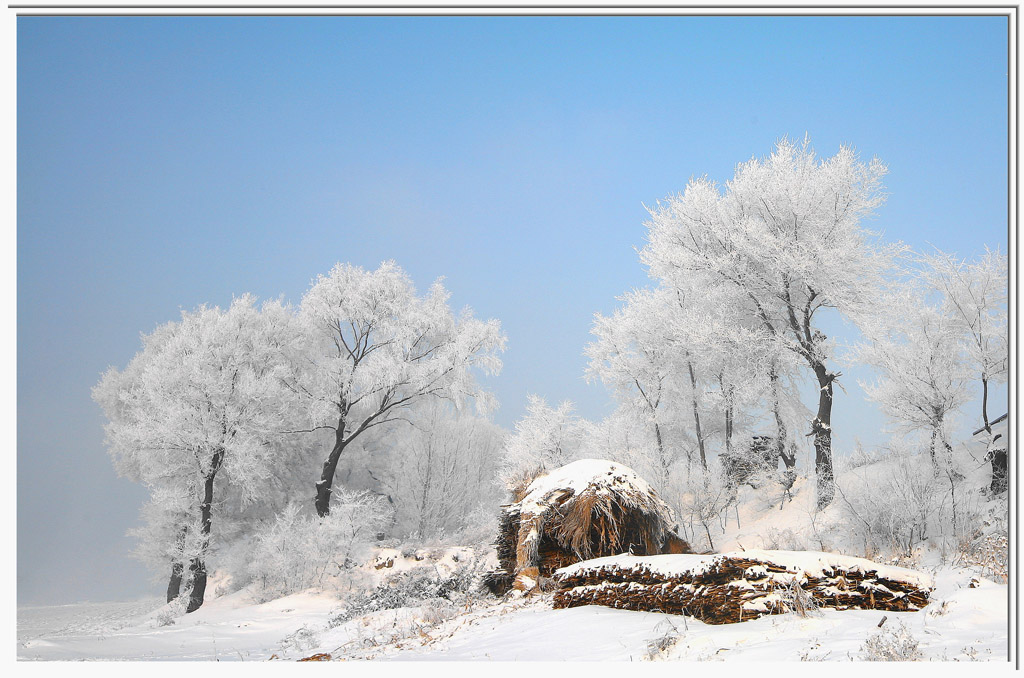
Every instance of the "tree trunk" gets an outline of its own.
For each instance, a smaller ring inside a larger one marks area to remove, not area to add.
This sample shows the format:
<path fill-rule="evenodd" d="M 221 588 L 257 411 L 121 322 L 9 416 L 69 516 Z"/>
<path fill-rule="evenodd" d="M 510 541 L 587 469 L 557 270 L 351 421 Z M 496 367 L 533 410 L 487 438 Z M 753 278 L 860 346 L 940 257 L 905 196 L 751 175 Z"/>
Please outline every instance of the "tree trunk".
<path fill-rule="evenodd" d="M 1007 451 L 1004 444 L 1004 449 L 993 449 L 992 427 L 987 412 L 988 388 L 988 377 L 983 373 L 982 378 L 983 393 L 982 410 L 984 428 L 989 436 L 988 445 L 990 449 L 987 456 L 991 461 L 992 467 L 990 485 L 990 491 L 993 495 L 1006 491 L 1008 474 L 1007 461 Z"/>
<path fill-rule="evenodd" d="M 775 440 L 777 456 L 783 461 L 785 468 L 783 475 L 783 496 L 780 505 L 781 511 L 787 494 L 792 502 L 791 489 L 795 483 L 796 477 L 795 467 L 796 459 L 796 452 L 794 447 L 787 450 L 788 438 L 788 431 L 781 413 L 781 400 L 779 392 L 779 379 L 775 364 L 773 364 L 769 373 L 772 395 L 772 407 L 776 425 L 776 435 Z M 777 468 L 777 461 L 773 464 L 773 468 Z"/>
<path fill-rule="evenodd" d="M 719 384 L 724 397 L 725 408 L 724 412 L 725 424 L 724 432 L 725 440 L 725 449 L 727 457 L 731 455 L 732 447 L 733 419 L 733 408 L 732 387 L 726 387 L 721 372 L 719 375 Z"/>
<path fill-rule="evenodd" d="M 183 563 L 180 558 L 183 552 L 186 535 L 186 529 L 182 528 L 179 532 L 176 541 L 177 558 L 172 561 L 171 573 L 167 590 L 167 602 L 170 603 L 180 595 L 181 586 L 183 574 Z"/>
<path fill-rule="evenodd" d="M 184 568 L 183 561 L 174 561 L 172 565 L 167 591 L 167 602 L 169 603 L 180 597 Z"/>
<path fill-rule="evenodd" d="M 832 438 L 831 413 L 833 398 L 833 382 L 836 376 L 827 371 L 824 364 L 818 363 L 813 366 L 819 385 L 819 403 L 817 415 L 812 422 L 812 432 L 814 436 L 815 456 L 815 468 L 817 484 L 817 506 L 820 511 L 830 505 L 834 498 L 835 492 L 831 442 Z"/>
<path fill-rule="evenodd" d="M 933 471 L 937 472 L 938 466 L 936 451 L 938 440 L 938 427 L 933 421 L 929 449 Z"/>
<path fill-rule="evenodd" d="M 776 425 L 776 434 L 775 439 L 776 451 L 779 458 L 782 459 L 787 469 L 792 468 L 795 464 L 795 454 L 787 454 L 788 431 L 781 413 L 781 400 L 779 390 L 779 378 L 776 365 L 772 364 L 769 374 L 771 388 L 772 404 L 772 409 Z"/>
<path fill-rule="evenodd" d="M 1005 448 L 991 450 L 990 455 L 992 470 L 990 486 L 990 494 L 995 495 L 1006 491 L 1008 474 L 1007 463 L 1007 450 Z"/>
<path fill-rule="evenodd" d="M 654 425 L 654 429 L 661 468 L 662 482 L 662 486 L 661 491 L 664 495 L 668 490 L 669 477 L 671 461 L 668 457 L 665 450 L 660 427 L 655 418 Z"/>
<path fill-rule="evenodd" d="M 983 373 L 982 378 L 983 393 L 982 410 L 984 428 L 989 435 L 991 436 L 992 431 L 987 412 L 988 388 L 988 378 Z"/>
<path fill-rule="evenodd" d="M 191 560 L 189 569 L 192 586 L 188 604 L 186 609 L 186 613 L 190 613 L 199 609 L 203 605 L 207 581 L 207 573 L 204 561 L 200 556 Z"/>
<path fill-rule="evenodd" d="M 955 475 L 961 478 L 960 474 L 953 469 L 953 451 L 947 440 L 943 431 L 944 413 L 938 412 L 933 421 L 930 452 L 934 471 L 937 475 L 943 465 Z M 943 454 L 943 462 L 939 463 L 939 457 L 938 452 L 941 447 Z"/>
<path fill-rule="evenodd" d="M 343 416 L 339 421 L 336 431 L 335 443 L 328 457 L 323 464 L 321 478 L 315 485 L 316 490 L 315 507 L 319 516 L 324 517 L 330 513 L 330 502 L 333 482 L 338 462 L 347 442 L 344 438 L 345 429 Z"/>
<path fill-rule="evenodd" d="M 224 451 L 220 450 L 214 454 L 210 470 L 204 478 L 204 497 L 200 506 L 202 539 L 199 552 L 190 562 L 189 568 L 192 588 L 186 612 L 190 613 L 200 608 L 204 601 L 207 579 L 207 572 L 204 559 L 209 546 L 212 523 L 212 507 L 215 476 L 221 465 L 224 455 Z"/>
<path fill-rule="evenodd" d="M 433 446 L 432 439 L 428 438 L 427 445 L 427 456 L 425 468 L 426 477 L 424 481 L 423 492 L 420 504 L 419 527 L 418 532 L 421 539 L 426 537 L 427 517 L 427 507 L 432 484 L 433 466 Z"/>
<path fill-rule="evenodd" d="M 180 595 L 180 589 L 183 572 L 183 565 L 179 560 L 172 563 L 171 573 L 168 585 L 166 602 L 170 603 Z"/>
<path fill-rule="evenodd" d="M 703 469 L 707 471 L 706 453 L 701 428 L 696 392 L 696 382 L 692 361 L 687 362 L 692 389 L 692 401 L 695 424 L 695 430 L 700 454 L 700 458 Z"/>

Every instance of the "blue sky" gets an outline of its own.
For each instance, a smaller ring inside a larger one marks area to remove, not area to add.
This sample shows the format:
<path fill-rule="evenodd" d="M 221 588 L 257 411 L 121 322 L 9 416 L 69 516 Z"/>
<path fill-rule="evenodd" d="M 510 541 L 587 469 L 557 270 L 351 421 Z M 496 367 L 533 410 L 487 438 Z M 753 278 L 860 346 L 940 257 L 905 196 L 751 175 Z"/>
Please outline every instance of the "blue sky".
<path fill-rule="evenodd" d="M 527 393 L 575 401 L 581 414 L 597 419 L 610 410 L 606 391 L 581 379 L 592 314 L 614 310 L 617 296 L 648 281 L 634 249 L 644 244 L 644 206 L 682 189 L 693 174 L 728 180 L 736 163 L 769 152 L 776 138 L 809 136 L 822 156 L 846 143 L 889 164 L 888 201 L 871 226 L 918 249 L 933 246 L 969 257 L 989 246 L 1007 249 L 1007 20 L 993 17 L 301 18 L 23 18 L 18 18 L 18 591 L 20 604 L 127 598 L 158 591 L 139 564 L 125 557 L 144 491 L 115 476 L 102 445 L 102 419 L 88 392 L 108 365 L 123 366 L 139 348 L 139 335 L 203 302 L 224 304 L 243 292 L 298 301 L 312 278 L 342 260 L 370 267 L 393 257 L 423 289 L 443 275 L 455 304 L 501 320 L 509 341 L 504 373 L 488 382 L 503 404 L 495 419 L 508 427 L 523 413 Z M 849 451 L 855 433 L 868 445 L 883 442 L 878 415 L 849 382 L 834 411 L 837 449 Z"/>

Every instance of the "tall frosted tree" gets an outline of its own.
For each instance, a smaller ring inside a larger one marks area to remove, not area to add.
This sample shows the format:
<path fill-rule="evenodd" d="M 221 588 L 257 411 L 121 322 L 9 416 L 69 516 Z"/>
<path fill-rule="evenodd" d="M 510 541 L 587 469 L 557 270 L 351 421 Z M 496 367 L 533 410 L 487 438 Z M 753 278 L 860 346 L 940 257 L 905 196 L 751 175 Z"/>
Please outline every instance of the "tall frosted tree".
<path fill-rule="evenodd" d="M 168 599 L 176 598 L 183 583 L 190 592 L 186 611 L 192 612 L 203 604 L 207 578 L 206 559 L 212 545 L 216 488 L 227 482 L 244 498 L 255 500 L 261 484 L 272 472 L 275 465 L 274 442 L 290 416 L 288 396 L 281 386 L 285 363 L 283 351 L 295 339 L 289 311 L 276 301 L 258 308 L 252 296 L 235 299 L 228 309 L 202 306 L 142 337 L 143 347 L 123 371 L 110 367 L 92 393 L 107 415 L 106 441 L 119 473 L 148 485 L 153 495 L 144 512 L 148 527 L 140 533 L 144 540 L 161 542 L 157 549 L 172 560 Z"/>
<path fill-rule="evenodd" d="M 830 367 L 833 346 L 816 322 L 821 309 L 834 309 L 856 323 L 874 312 L 884 274 L 896 248 L 882 246 L 876 236 L 861 225 L 883 202 L 882 181 L 887 169 L 878 159 L 862 164 L 852 148 L 843 146 L 832 158 L 819 159 L 806 140 L 801 146 L 783 139 L 768 158 L 754 158 L 737 166 L 734 177 L 721 188 L 705 177 L 692 179 L 682 194 L 668 198 L 650 210 L 648 241 L 640 256 L 653 275 L 669 282 L 686 280 L 688 285 L 728 288 L 743 299 L 765 333 L 784 350 L 792 351 L 815 377 L 819 389 L 818 410 L 810 425 L 814 437 L 818 506 L 825 507 L 834 499 L 831 416 L 834 384 L 840 374 Z"/>
<path fill-rule="evenodd" d="M 474 370 L 487 374 L 499 373 L 505 340 L 497 320 L 480 321 L 467 308 L 456 316 L 448 305 L 449 294 L 438 280 L 425 295 L 419 297 L 409 277 L 394 262 L 386 262 L 373 272 L 347 264 L 338 264 L 326 275 L 319 275 L 302 300 L 298 314 L 305 338 L 303 357 L 287 384 L 305 403 L 310 429 L 333 432 L 332 446 L 325 456 L 316 485 L 315 508 L 320 517 L 329 513 L 332 488 L 338 463 L 346 448 L 369 429 L 405 419 L 406 410 L 421 400 L 438 397 L 459 404 L 472 400 L 481 409 L 486 409 L 492 398 L 475 383 Z"/>
<path fill-rule="evenodd" d="M 944 309 L 961 332 L 967 358 L 982 386 L 982 422 L 987 432 L 991 434 L 988 406 L 990 385 L 1006 382 L 1009 356 L 1007 314 L 1007 286 L 1008 266 L 1007 257 L 998 251 L 987 250 L 985 254 L 970 262 L 942 252 L 923 257 L 925 279 L 935 288 L 944 294 Z"/>
<path fill-rule="evenodd" d="M 949 443 L 948 430 L 951 416 L 965 405 L 969 397 L 967 387 L 968 377 L 956 319 L 944 314 L 941 308 L 928 304 L 923 291 L 904 288 L 887 299 L 885 306 L 889 312 L 864 329 L 871 342 L 860 345 L 857 355 L 864 362 L 879 370 L 880 375 L 874 382 L 861 384 L 868 396 L 879 404 L 880 408 L 899 430 L 906 432 L 924 430 L 930 433 L 930 454 L 935 470 L 952 461 L 952 449 Z"/>
<path fill-rule="evenodd" d="M 596 339 L 584 349 L 589 360 L 586 375 L 589 380 L 599 380 L 611 389 L 621 403 L 648 425 L 654 440 L 655 463 L 661 488 L 667 487 L 670 472 L 680 448 L 666 439 L 666 411 L 669 407 L 676 369 L 667 332 L 670 326 L 666 318 L 673 308 L 670 292 L 664 289 L 646 290 L 633 291 L 622 298 L 624 304 L 609 317 L 596 313 L 591 333 Z"/>

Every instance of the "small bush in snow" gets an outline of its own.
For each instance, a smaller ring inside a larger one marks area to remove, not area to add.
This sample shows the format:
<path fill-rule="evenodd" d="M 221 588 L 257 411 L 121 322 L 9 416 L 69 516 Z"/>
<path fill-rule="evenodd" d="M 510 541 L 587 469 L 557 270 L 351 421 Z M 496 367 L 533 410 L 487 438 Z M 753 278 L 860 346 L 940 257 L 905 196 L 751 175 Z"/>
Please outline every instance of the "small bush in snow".
<path fill-rule="evenodd" d="M 850 470 L 875 464 L 883 460 L 888 456 L 887 451 L 883 450 L 865 450 L 858 440 L 854 451 L 847 457 L 842 465 L 846 470 Z"/>
<path fill-rule="evenodd" d="M 813 616 L 819 614 L 819 608 L 813 597 L 804 590 L 797 578 L 794 578 L 790 584 L 782 593 L 782 597 L 788 607 L 797 614 L 802 617 Z"/>
<path fill-rule="evenodd" d="M 672 647 L 677 643 L 681 635 L 680 629 L 668 619 L 655 626 L 654 630 L 657 631 L 663 630 L 663 633 L 648 641 L 646 659 L 651 660 L 656 659 Z"/>
<path fill-rule="evenodd" d="M 425 602 L 421 607 L 421 612 L 424 622 L 431 626 L 438 625 L 458 615 L 458 608 L 450 601 L 443 599 L 432 599 Z"/>
<path fill-rule="evenodd" d="M 868 661 L 917 661 L 922 659 L 922 655 L 918 648 L 919 642 L 901 621 L 897 626 L 889 626 L 868 637 L 861 649 L 864 654 L 864 659 Z"/>
<path fill-rule="evenodd" d="M 773 528 L 768 528 L 763 538 L 764 548 L 770 550 L 782 550 L 797 551 L 808 550 L 806 543 L 802 537 L 794 533 L 791 529 L 787 528 L 780 530 Z"/>
<path fill-rule="evenodd" d="M 287 636 L 280 641 L 280 648 L 285 651 L 293 649 L 299 652 L 304 652 L 318 647 L 320 640 L 317 632 L 305 625 Z"/>
<path fill-rule="evenodd" d="M 1000 583 L 1006 583 L 1008 574 L 1008 542 L 1006 533 L 995 533 L 984 535 L 976 533 L 973 537 L 962 540 L 958 547 L 954 563 L 962 567 L 970 567 L 977 570 L 984 576 L 989 577 Z"/>
<path fill-rule="evenodd" d="M 444 600 L 451 603 L 462 602 L 477 584 L 477 568 L 471 564 L 458 569 L 449 576 L 439 576 L 436 571 L 426 568 L 421 568 L 393 575 L 372 590 L 358 594 L 351 599 L 345 610 L 331 618 L 330 625 L 336 627 L 348 621 L 377 611 L 420 606 L 428 602 L 444 606 Z"/>
<path fill-rule="evenodd" d="M 164 606 L 159 610 L 154 618 L 155 623 L 157 627 L 163 627 L 175 624 L 175 620 L 185 614 L 186 603 L 189 597 L 187 590 L 185 594 L 180 596 Z"/>
<path fill-rule="evenodd" d="M 377 532 L 386 524 L 389 513 L 383 498 L 366 493 L 355 493 L 337 489 L 330 514 L 321 518 L 302 515 L 299 505 L 291 504 L 271 523 L 262 527 L 256 536 L 249 571 L 252 578 L 259 586 L 264 600 L 313 587 L 323 587 L 332 579 L 337 580 L 367 555 L 369 547 Z"/>

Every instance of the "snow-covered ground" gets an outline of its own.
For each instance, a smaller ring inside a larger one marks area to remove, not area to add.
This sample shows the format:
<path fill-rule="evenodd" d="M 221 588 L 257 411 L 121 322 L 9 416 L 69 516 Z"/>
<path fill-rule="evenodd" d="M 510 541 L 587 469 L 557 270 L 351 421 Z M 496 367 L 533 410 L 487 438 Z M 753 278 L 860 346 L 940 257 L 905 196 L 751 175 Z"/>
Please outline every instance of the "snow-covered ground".
<path fill-rule="evenodd" d="M 805 617 L 793 614 L 770 616 L 739 624 L 711 625 L 674 615 L 628 611 L 592 606 L 554 611 L 547 596 L 492 603 L 433 625 L 419 607 L 380 612 L 330 629 L 328 620 L 341 603 L 327 594 L 302 593 L 261 604 L 251 604 L 243 591 L 213 600 L 195 613 L 176 619 L 174 625 L 158 626 L 153 614 L 98 630 L 113 608 L 110 604 L 78 607 L 78 623 L 44 636 L 34 632 L 44 626 L 44 607 L 19 610 L 18 659 L 178 660 L 261 661 L 273 658 L 295 659 L 321 653 L 350 658 L 404 660 L 558 660 L 587 661 L 692 660 L 810 660 L 845 661 L 865 658 L 862 648 L 870 635 L 895 630 L 903 623 L 917 641 L 924 660 L 1005 660 L 1007 649 L 1007 586 L 975 578 L 970 572 L 945 569 L 938 572 L 933 602 L 922 612 L 839 611 L 826 609 Z M 68 613 L 64 608 L 49 608 L 55 617 Z"/>
<path fill-rule="evenodd" d="M 649 660 L 849 661 L 867 658 L 865 644 L 872 635 L 915 641 L 922 660 L 1007 660 L 1008 587 L 974 569 L 956 567 L 934 547 L 898 564 L 919 571 L 935 583 L 930 604 L 919 612 L 846 611 L 822 610 L 803 616 L 792 614 L 769 616 L 736 624 L 710 625 L 682 616 L 619 610 L 594 606 L 554 610 L 549 594 L 499 600 L 483 593 L 467 601 L 381 610 L 342 621 L 337 615 L 346 603 L 334 595 L 310 591 L 259 604 L 244 590 L 209 599 L 198 612 L 172 618 L 159 600 L 18 609 L 17 658 L 24 660 L 193 660 L 246 661 L 293 660 L 325 652 L 338 659 L 413 660 L 512 660 L 630 661 Z M 813 482 L 801 478 L 793 488 L 795 498 L 780 505 L 779 497 L 745 487 L 724 531 L 715 535 L 715 551 L 766 549 L 843 551 L 855 556 L 856 545 L 844 543 L 834 528 L 836 505 L 821 513 L 813 512 Z M 430 555 L 383 548 L 363 569 L 372 584 L 390 575 L 428 566 L 445 575 L 473 558 L 471 549 L 442 549 Z M 1006 509 L 992 501 L 992 517 Z M 975 482 L 984 481 L 983 468 Z"/>

